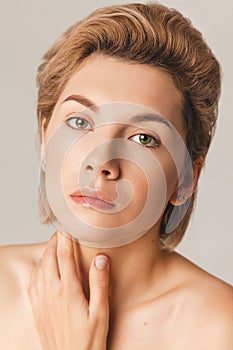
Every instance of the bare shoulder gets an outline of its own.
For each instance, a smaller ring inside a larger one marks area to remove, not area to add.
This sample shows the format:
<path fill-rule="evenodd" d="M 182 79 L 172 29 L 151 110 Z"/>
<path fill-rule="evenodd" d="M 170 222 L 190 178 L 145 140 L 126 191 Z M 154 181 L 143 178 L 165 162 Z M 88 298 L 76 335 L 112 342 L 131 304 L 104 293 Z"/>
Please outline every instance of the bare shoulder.
<path fill-rule="evenodd" d="M 233 349 L 233 287 L 229 284 L 214 276 L 178 254 L 177 257 L 177 266 L 182 266 L 181 270 L 183 271 L 185 277 L 184 290 L 182 294 L 185 307 L 190 311 L 190 321 L 196 329 L 202 340 L 202 344 L 206 344 L 214 350 L 227 350 Z"/>
<path fill-rule="evenodd" d="M 28 295 L 28 289 L 31 273 L 33 269 L 35 261 L 42 256 L 47 243 L 39 243 L 37 244 L 26 244 L 16 245 L 0 246 L 0 327 L 1 331 L 0 340 L 0 349 L 15 349 L 16 345 L 20 349 L 28 349 L 29 347 L 35 349 L 40 349 L 38 336 L 35 329 L 32 311 Z"/>
<path fill-rule="evenodd" d="M 37 243 L 35 244 L 28 244 L 0 246 L 0 299 L 4 304 L 3 300 L 6 301 L 6 299 L 11 299 L 19 295 L 19 292 L 24 290 L 26 284 L 29 277 L 30 272 L 34 264 L 36 259 L 40 257 L 44 250 L 47 243 Z"/>
<path fill-rule="evenodd" d="M 43 242 L 39 243 L 25 244 L 5 245 L 1 245 L 0 248 L 0 268 L 9 267 L 14 268 L 19 268 L 25 265 L 31 264 L 37 256 L 38 254 L 38 258 L 40 257 L 44 250 L 47 244 L 47 242 Z M 15 264 L 17 262 L 17 267 Z M 19 262 L 20 264 L 19 266 L 18 264 Z"/>
<path fill-rule="evenodd" d="M 182 268 L 184 276 L 186 276 L 185 280 L 190 289 L 190 292 L 192 292 L 193 296 L 201 296 L 210 303 L 215 303 L 211 306 L 218 308 L 219 307 L 230 311 L 230 308 L 233 308 L 233 286 L 211 274 L 194 263 L 182 256 L 176 253 L 177 259 L 177 265 L 183 265 L 183 268 Z"/>

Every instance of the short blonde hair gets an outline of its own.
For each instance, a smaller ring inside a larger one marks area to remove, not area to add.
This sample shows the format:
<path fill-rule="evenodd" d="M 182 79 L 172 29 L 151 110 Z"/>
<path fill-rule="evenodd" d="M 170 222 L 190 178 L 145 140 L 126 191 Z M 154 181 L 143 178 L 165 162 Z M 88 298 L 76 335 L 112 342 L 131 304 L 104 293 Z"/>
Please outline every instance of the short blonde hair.
<path fill-rule="evenodd" d="M 43 61 L 38 70 L 37 80 L 38 86 L 38 103 L 37 107 L 39 131 L 41 138 L 42 120 L 47 127 L 56 103 L 67 82 L 84 60 L 93 53 L 97 53 L 118 58 L 124 61 L 148 65 L 170 74 L 176 86 L 182 94 L 183 98 L 182 111 L 186 129 L 186 143 L 190 156 L 193 161 L 200 156 L 205 158 L 214 133 L 218 109 L 218 102 L 220 94 L 221 76 L 220 67 L 218 62 L 199 31 L 192 26 L 191 22 L 175 9 L 171 9 L 157 3 L 149 2 L 145 4 L 135 3 L 105 7 L 97 10 L 82 20 L 70 27 L 55 43 L 43 57 Z M 173 205 L 169 202 L 162 219 L 160 229 L 160 237 L 163 244 L 163 249 L 172 250 L 182 239 L 189 222 L 193 208 L 196 195 L 196 190 L 192 196 L 188 209 L 183 219 L 174 231 L 166 233 L 166 224 L 173 209 Z M 49 223 L 55 218 L 47 202 L 44 187 L 44 179 L 42 175 L 40 198 L 40 211 L 42 223 Z"/>

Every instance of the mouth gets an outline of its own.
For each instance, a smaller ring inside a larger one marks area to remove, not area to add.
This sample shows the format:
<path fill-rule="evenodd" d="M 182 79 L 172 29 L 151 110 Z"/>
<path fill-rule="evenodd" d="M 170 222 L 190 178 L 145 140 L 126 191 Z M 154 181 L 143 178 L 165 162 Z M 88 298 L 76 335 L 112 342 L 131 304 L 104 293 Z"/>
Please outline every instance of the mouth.
<path fill-rule="evenodd" d="M 98 191 L 92 190 L 88 188 L 84 188 L 80 190 L 75 192 L 70 195 L 71 198 L 76 204 L 81 205 L 86 208 L 90 208 L 98 210 L 111 210 L 116 207 L 114 203 L 113 204 L 113 199 L 107 194 L 101 191 Z"/>

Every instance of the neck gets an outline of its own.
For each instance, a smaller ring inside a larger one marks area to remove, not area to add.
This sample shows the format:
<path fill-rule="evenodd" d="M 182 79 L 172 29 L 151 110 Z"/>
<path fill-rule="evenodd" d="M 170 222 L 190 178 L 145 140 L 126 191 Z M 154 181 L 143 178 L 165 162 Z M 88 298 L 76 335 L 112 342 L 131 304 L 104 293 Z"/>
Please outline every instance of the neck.
<path fill-rule="evenodd" d="M 120 247 L 108 249 L 99 249 L 87 247 L 74 242 L 75 253 L 75 257 L 86 296 L 89 298 L 89 287 L 88 278 L 90 263 L 94 256 L 101 253 L 107 255 L 110 259 L 110 279 L 109 296 L 110 310 L 115 311 L 125 307 L 147 301 L 154 295 L 159 292 L 158 288 L 161 288 L 161 283 L 153 283 L 153 281 L 158 281 L 164 274 L 166 254 L 161 251 L 157 231 L 153 229 L 139 239 L 132 243 Z"/>

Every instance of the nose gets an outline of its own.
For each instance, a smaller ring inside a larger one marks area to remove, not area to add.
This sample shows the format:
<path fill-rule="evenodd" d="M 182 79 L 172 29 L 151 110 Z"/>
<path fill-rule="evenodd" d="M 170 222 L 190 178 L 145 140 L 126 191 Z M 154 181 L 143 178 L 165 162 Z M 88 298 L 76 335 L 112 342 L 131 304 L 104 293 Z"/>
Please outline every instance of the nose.
<path fill-rule="evenodd" d="M 115 180 L 119 178 L 120 176 L 120 170 L 119 159 L 111 159 L 100 166 L 97 164 L 93 164 L 96 162 L 89 163 L 86 167 L 86 171 L 89 173 L 95 173 L 97 177 L 98 178 L 102 178 L 106 180 Z"/>
<path fill-rule="evenodd" d="M 92 177 L 97 179 L 108 180 L 114 180 L 118 179 L 121 174 L 120 162 L 119 152 L 122 148 L 122 140 L 116 139 L 116 135 L 114 133 L 113 138 L 105 141 L 99 140 L 97 144 L 90 152 L 87 156 L 83 164 L 84 166 L 85 172 L 89 179 Z M 100 135 L 101 139 L 104 136 Z"/>

